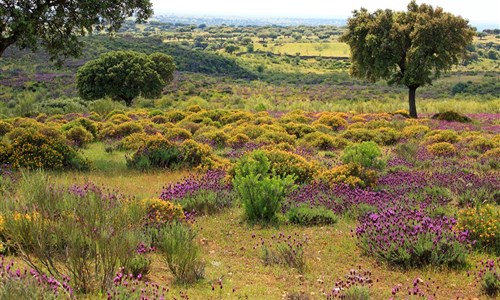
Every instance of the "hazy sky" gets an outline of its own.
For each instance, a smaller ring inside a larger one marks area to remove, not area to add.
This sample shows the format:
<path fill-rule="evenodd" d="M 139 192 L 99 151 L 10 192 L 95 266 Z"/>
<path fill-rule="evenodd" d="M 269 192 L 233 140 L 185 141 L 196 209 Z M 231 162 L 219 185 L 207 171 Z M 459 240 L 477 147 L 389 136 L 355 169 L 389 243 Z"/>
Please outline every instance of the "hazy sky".
<path fill-rule="evenodd" d="M 216 16 L 291 17 L 313 18 L 318 17 L 345 17 L 351 15 L 352 10 L 364 7 L 372 11 L 379 8 L 388 8 L 396 10 L 405 10 L 409 1 L 395 0 L 325 0 L 250 0 L 243 1 L 227 0 L 183 0 L 179 1 L 157 0 L 152 0 L 156 14 L 187 14 L 191 15 Z M 494 22 L 500 25 L 500 1 L 496 0 L 426 0 L 417 2 L 430 4 L 434 6 L 441 6 L 447 11 L 461 16 L 475 22 Z"/>

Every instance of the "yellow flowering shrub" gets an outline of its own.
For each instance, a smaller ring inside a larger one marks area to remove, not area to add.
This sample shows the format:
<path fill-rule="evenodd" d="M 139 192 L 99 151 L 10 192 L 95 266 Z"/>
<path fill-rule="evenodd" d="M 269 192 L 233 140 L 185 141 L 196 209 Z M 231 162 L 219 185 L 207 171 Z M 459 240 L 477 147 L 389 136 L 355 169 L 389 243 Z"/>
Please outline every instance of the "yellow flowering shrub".
<path fill-rule="evenodd" d="M 230 147 L 235 148 L 239 148 L 243 146 L 245 144 L 250 141 L 250 138 L 245 134 L 241 133 L 237 133 L 237 134 L 229 138 L 227 142 Z"/>
<path fill-rule="evenodd" d="M 452 130 L 435 130 L 426 134 L 425 141 L 427 143 L 434 143 L 443 142 L 454 143 L 460 140 L 460 137 L 457 132 L 456 132 Z"/>
<path fill-rule="evenodd" d="M 476 244 L 479 248 L 484 247 L 490 248 L 494 250 L 500 255 L 500 207 L 496 205 L 487 204 L 477 208 L 468 208 L 460 210 L 458 214 L 457 229 L 461 231 L 465 230 L 469 231 L 471 239 L 476 240 Z"/>
<path fill-rule="evenodd" d="M 115 114 L 110 117 L 109 117 L 108 121 L 116 125 L 122 124 L 123 123 L 132 121 L 132 119 L 124 114 Z"/>
<path fill-rule="evenodd" d="M 456 149 L 454 145 L 450 143 L 446 142 L 438 142 L 427 146 L 427 151 L 433 155 L 438 156 L 448 156 L 453 155 L 456 153 Z"/>
<path fill-rule="evenodd" d="M 495 159 L 500 160 L 500 147 L 495 147 L 497 148 L 494 148 L 485 152 L 481 157 L 481 158 L 486 159 Z"/>
<path fill-rule="evenodd" d="M 173 202 L 156 198 L 152 198 L 150 199 L 145 199 L 141 201 L 141 205 L 145 208 L 146 214 L 144 221 L 144 225 L 148 227 L 156 227 L 168 223 L 175 221 L 182 221 L 186 218 L 181 205 L 179 204 L 174 204 Z"/>
<path fill-rule="evenodd" d="M 296 154 L 281 150 L 275 149 L 270 150 L 263 150 L 270 163 L 271 169 L 275 171 L 277 175 L 285 176 L 288 175 L 294 175 L 297 177 L 296 181 L 302 183 L 311 181 L 314 177 L 317 172 L 317 168 L 314 163 L 307 160 L 303 157 Z"/>
<path fill-rule="evenodd" d="M 310 117 L 306 116 L 306 115 L 303 111 L 299 110 L 295 110 L 287 113 L 282 116 L 279 121 L 282 123 L 290 123 L 290 122 L 302 124 L 309 124 L 312 120 Z"/>
<path fill-rule="evenodd" d="M 325 125 L 329 127 L 334 130 L 338 130 L 343 127 L 344 128 L 348 126 L 348 122 L 342 117 L 336 114 L 330 113 L 323 113 L 319 116 L 318 120 L 313 123 L 314 124 L 320 124 Z"/>
<path fill-rule="evenodd" d="M 0 137 L 3 136 L 9 132 L 13 129 L 13 126 L 9 123 L 0 120 Z"/>
<path fill-rule="evenodd" d="M 149 138 L 148 134 L 142 133 L 134 133 L 124 138 L 119 142 L 118 147 L 119 148 L 123 150 L 137 150 L 141 147 L 145 145 L 145 144 Z"/>
<path fill-rule="evenodd" d="M 7 164 L 9 161 L 12 154 L 12 147 L 8 144 L 0 140 L 0 165 Z"/>
<path fill-rule="evenodd" d="M 400 115 L 404 117 L 408 117 L 407 118 L 409 117 L 409 112 L 407 110 L 401 109 L 399 110 L 397 110 L 391 113 L 393 115 Z"/>
<path fill-rule="evenodd" d="M 494 148 L 499 146 L 497 142 L 496 144 L 492 139 L 485 138 L 487 137 L 478 136 L 478 137 L 473 138 L 468 142 L 468 146 L 469 148 L 479 152 L 483 153 Z"/>
<path fill-rule="evenodd" d="M 349 185 L 353 187 L 360 186 L 358 187 L 374 186 L 378 179 L 378 174 L 375 170 L 367 169 L 363 168 L 360 164 L 350 163 L 337 166 L 329 170 L 324 171 L 320 175 L 320 180 L 332 186 L 338 184 L 345 184 Z"/>
<path fill-rule="evenodd" d="M 169 128 L 165 130 L 164 135 L 167 139 L 172 140 L 184 140 L 192 138 L 192 134 L 191 132 L 187 130 L 182 128 L 175 127 L 173 128 Z"/>
<path fill-rule="evenodd" d="M 428 126 L 422 125 L 409 125 L 411 126 L 404 127 L 402 131 L 403 136 L 409 138 L 415 138 L 424 136 L 426 133 L 430 131 L 430 129 Z"/>
<path fill-rule="evenodd" d="M 186 113 L 179 110 L 170 110 L 166 112 L 165 111 L 164 116 L 170 121 L 168 122 L 176 123 L 184 119 L 187 115 Z"/>
<path fill-rule="evenodd" d="M 20 168 L 37 169 L 41 168 L 56 169 L 68 168 L 85 169 L 89 169 L 89 163 L 84 159 L 73 148 L 68 145 L 64 139 L 44 135 L 40 132 L 27 129 L 11 142 L 12 152 L 10 159 L 11 164 L 15 168 Z"/>
<path fill-rule="evenodd" d="M 333 136 L 320 132 L 314 132 L 304 136 L 301 140 L 301 142 L 304 146 L 313 147 L 322 150 L 326 150 L 341 149 L 345 147 L 349 142 L 342 137 L 338 136 Z"/>

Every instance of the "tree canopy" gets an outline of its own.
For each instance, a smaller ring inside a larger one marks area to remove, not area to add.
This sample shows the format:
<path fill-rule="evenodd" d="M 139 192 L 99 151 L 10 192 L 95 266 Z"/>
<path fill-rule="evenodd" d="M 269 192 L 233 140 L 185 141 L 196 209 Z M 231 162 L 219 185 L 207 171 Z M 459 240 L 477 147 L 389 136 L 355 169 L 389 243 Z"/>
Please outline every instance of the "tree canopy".
<path fill-rule="evenodd" d="M 80 54 L 82 45 L 77 37 L 97 31 L 105 30 L 109 32 L 114 32 L 118 30 L 125 19 L 133 16 L 137 17 L 137 21 L 144 21 L 153 14 L 152 5 L 149 0 L 115 0 L 111 1 L 91 0 L 1 0 L 0 5 L 0 57 L 8 46 L 15 44 L 22 49 L 28 48 L 34 50 L 40 46 L 47 50 L 53 60 L 71 56 L 76 56 Z"/>
<path fill-rule="evenodd" d="M 409 87 L 409 100 L 410 116 L 417 118 L 415 99 L 416 88 L 429 84 L 444 72 L 450 70 L 452 66 L 458 64 L 466 52 L 466 48 L 472 41 L 475 31 L 469 26 L 468 21 L 460 17 L 443 11 L 441 7 L 434 8 L 426 4 L 417 5 L 415 1 L 409 3 L 406 13 L 387 10 L 378 10 L 371 14 L 365 9 L 355 10 L 347 25 L 348 31 L 341 37 L 341 41 L 345 42 L 351 47 L 351 76 L 367 79 L 371 81 L 382 79 L 388 80 L 389 84 L 401 84 Z"/>
<path fill-rule="evenodd" d="M 165 85 L 173 79 L 173 74 L 175 66 L 171 57 L 161 53 L 153 53 L 150 55 L 132 51 L 113 51 L 102 55 L 96 60 L 90 61 L 80 68 L 77 73 L 77 86 L 80 97 L 86 100 L 94 100 L 108 96 L 114 99 L 126 101 L 127 106 L 131 104 L 133 99 L 138 96 L 142 96 L 146 98 L 152 98 L 159 97 Z"/>

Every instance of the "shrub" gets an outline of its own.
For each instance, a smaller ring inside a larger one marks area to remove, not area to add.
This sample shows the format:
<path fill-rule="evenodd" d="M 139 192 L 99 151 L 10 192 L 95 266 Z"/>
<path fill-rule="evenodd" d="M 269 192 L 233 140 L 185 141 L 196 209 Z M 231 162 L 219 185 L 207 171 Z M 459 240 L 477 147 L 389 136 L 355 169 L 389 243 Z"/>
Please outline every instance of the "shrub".
<path fill-rule="evenodd" d="M 426 134 L 426 136 L 424 142 L 429 143 L 434 143 L 443 142 L 454 143 L 460 140 L 459 136 L 455 131 L 451 130 L 435 130 Z"/>
<path fill-rule="evenodd" d="M 392 128 L 386 127 L 379 127 L 381 128 L 374 129 L 375 134 L 374 139 L 375 142 L 382 145 L 390 145 L 394 144 L 399 140 L 401 136 L 399 132 Z"/>
<path fill-rule="evenodd" d="M 349 143 L 344 138 L 340 137 L 332 137 L 331 135 L 320 132 L 314 132 L 306 135 L 302 138 L 302 143 L 305 145 L 314 147 L 321 150 L 330 150 L 337 149 L 345 147 Z"/>
<path fill-rule="evenodd" d="M 161 229 L 159 234 L 160 238 L 158 244 L 158 249 L 160 250 L 160 254 L 174 277 L 176 283 L 185 284 L 191 284 L 203 278 L 205 265 L 199 258 L 199 247 L 196 243 L 196 231 L 188 226 L 178 222 L 172 222 L 174 223 L 168 224 Z"/>
<path fill-rule="evenodd" d="M 373 170 L 363 168 L 361 165 L 355 163 L 351 163 L 334 167 L 331 169 L 323 172 L 320 177 L 320 180 L 331 186 L 339 184 L 346 184 L 352 187 L 374 187 L 378 179 L 378 173 Z"/>
<path fill-rule="evenodd" d="M 288 218 L 291 223 L 298 224 L 306 226 L 325 225 L 330 225 L 336 223 L 338 219 L 336 215 L 330 210 L 326 208 L 322 207 L 312 207 L 305 205 L 299 205 L 301 206 L 291 208 L 288 213 Z"/>
<path fill-rule="evenodd" d="M 15 269 L 13 262 L 6 264 L 3 255 L 0 261 L 0 299 L 35 299 L 54 300 L 63 298 L 70 299 L 74 299 L 73 291 L 66 279 L 62 280 L 61 282 L 52 277 L 40 274 L 34 270 L 20 269 L 19 268 Z"/>
<path fill-rule="evenodd" d="M 351 286 L 350 288 L 346 289 L 346 290 L 343 295 L 342 299 L 347 300 L 369 300 L 370 298 L 370 292 L 369 288 L 361 286 Z"/>
<path fill-rule="evenodd" d="M 380 159 L 382 153 L 378 145 L 374 142 L 363 142 L 359 144 L 354 144 L 347 147 L 344 152 L 342 156 L 342 161 L 346 164 L 358 164 L 365 168 L 379 169 L 383 169 L 385 165 L 384 161 Z"/>
<path fill-rule="evenodd" d="M 165 112 L 164 116 L 168 119 L 169 122 L 176 123 L 184 119 L 187 115 L 187 114 L 181 111 L 177 110 L 171 110 L 166 112 Z"/>
<path fill-rule="evenodd" d="M 12 147 L 8 144 L 0 140 L 0 165 L 5 165 L 9 163 L 11 155 L 12 155 Z"/>
<path fill-rule="evenodd" d="M 360 218 L 360 224 L 356 230 L 359 245 L 363 252 L 391 265 L 401 267 L 406 269 L 424 267 L 429 265 L 438 267 L 443 266 L 451 268 L 459 268 L 465 266 L 468 250 L 466 244 L 468 235 L 464 232 L 454 232 L 453 227 L 456 222 L 453 218 L 443 217 L 432 219 L 428 217 L 423 210 L 407 208 L 402 206 L 398 207 L 388 207 L 377 213 L 370 213 Z"/>
<path fill-rule="evenodd" d="M 113 111 L 107 116 L 107 120 L 112 123 L 116 125 L 122 124 L 124 123 L 133 121 L 130 117 L 119 111 Z"/>
<path fill-rule="evenodd" d="M 130 157 L 126 157 L 128 167 L 133 169 L 146 170 L 152 168 L 176 168 L 180 166 L 182 162 L 182 155 L 179 146 L 167 140 L 161 136 L 154 136 L 149 138 L 145 145 L 141 147 Z"/>
<path fill-rule="evenodd" d="M 185 211 L 193 213 L 197 215 L 209 215 L 217 213 L 221 211 L 226 208 L 231 207 L 234 201 L 235 196 L 233 192 L 225 189 L 217 190 L 218 191 L 200 189 L 200 190 L 186 194 L 185 196 L 180 199 L 176 200 L 182 207 Z"/>
<path fill-rule="evenodd" d="M 145 216 L 143 221 L 143 225 L 147 228 L 159 228 L 168 223 L 171 223 L 175 221 L 182 221 L 186 218 L 183 211 L 182 206 L 178 204 L 174 204 L 173 202 L 156 198 L 151 198 L 142 200 L 141 203 L 145 211 Z"/>
<path fill-rule="evenodd" d="M 432 119 L 450 121 L 460 122 L 463 123 L 467 123 L 472 121 L 469 117 L 465 116 L 453 111 L 445 111 L 447 112 L 438 113 L 432 116 Z"/>
<path fill-rule="evenodd" d="M 294 177 L 290 175 L 282 177 L 273 172 L 271 177 L 269 176 L 270 168 L 270 162 L 266 155 L 263 151 L 255 151 L 250 154 L 245 156 L 238 161 L 235 167 L 235 175 L 233 179 L 233 186 L 241 198 L 247 220 L 252 223 L 260 222 L 266 224 L 277 221 L 277 214 L 280 209 L 286 193 L 294 188 Z"/>
<path fill-rule="evenodd" d="M 164 124 L 170 122 L 169 118 L 165 116 L 161 115 L 156 115 L 150 118 L 153 123 L 160 124 Z"/>
<path fill-rule="evenodd" d="M 118 144 L 118 148 L 122 150 L 132 150 L 136 151 L 140 148 L 144 146 L 149 139 L 151 137 L 144 133 L 134 133 L 122 139 Z"/>
<path fill-rule="evenodd" d="M 140 205 L 132 201 L 126 201 L 116 195 L 102 190 L 91 184 L 79 187 L 75 186 L 67 190 L 56 189 L 45 173 L 24 174 L 19 186 L 19 196 L 16 200 L 8 199 L 1 204 L 5 219 L 5 236 L 12 240 L 14 247 L 28 265 L 38 271 L 46 270 L 51 274 L 70 274 L 75 287 L 82 293 L 88 293 L 97 288 L 103 291 L 111 283 L 113 275 L 120 265 L 125 265 L 135 252 L 141 236 L 140 221 L 143 215 Z"/>
<path fill-rule="evenodd" d="M 9 123 L 0 120 L 0 137 L 4 136 L 5 135 L 13 129 L 13 126 Z"/>
<path fill-rule="evenodd" d="M 331 129 L 336 131 L 342 128 L 344 128 L 348 126 L 348 122 L 343 118 L 334 114 L 328 113 L 324 113 L 312 124 L 320 124 L 328 126 Z"/>
<path fill-rule="evenodd" d="M 423 125 L 412 125 L 410 126 L 404 127 L 402 131 L 403 136 L 407 137 L 408 138 L 419 138 L 425 135 L 431 129 L 427 126 Z"/>
<path fill-rule="evenodd" d="M 451 156 L 455 154 L 456 153 L 456 149 L 454 145 L 450 143 L 446 142 L 438 142 L 427 146 L 426 148 L 428 152 L 435 156 Z"/>
<path fill-rule="evenodd" d="M 221 148 L 225 147 L 229 138 L 229 136 L 221 130 L 218 129 L 207 131 L 200 133 L 201 128 L 199 131 L 198 129 L 196 136 L 196 140 L 197 140 L 204 143 L 208 143 L 216 147 L 221 147 Z"/>
<path fill-rule="evenodd" d="M 247 135 L 242 133 L 239 133 L 229 138 L 227 142 L 230 147 L 237 149 L 243 147 L 244 145 L 250 141 L 250 139 Z"/>
<path fill-rule="evenodd" d="M 67 145 L 65 140 L 61 138 L 51 137 L 44 135 L 40 132 L 35 132 L 26 128 L 20 135 L 15 137 L 11 144 L 12 154 L 10 158 L 10 162 L 14 168 L 20 168 L 37 169 L 41 168 L 52 169 L 74 169 L 87 170 L 90 166 L 89 162 L 84 159 L 74 149 Z"/>
<path fill-rule="evenodd" d="M 493 250 L 498 255 L 500 255 L 500 208 L 495 205 L 487 204 L 476 208 L 468 208 L 459 211 L 458 218 L 457 229 L 465 231 L 465 230 L 469 231 L 470 238 L 476 241 L 474 246 L 480 249 L 484 248 L 488 250 Z"/>
<path fill-rule="evenodd" d="M 193 140 L 185 140 L 180 146 L 183 163 L 190 167 L 205 166 L 209 166 L 213 163 L 209 160 L 212 158 L 212 148 L 208 145 L 199 143 Z"/>
<path fill-rule="evenodd" d="M 304 253 L 304 248 L 308 241 L 307 237 L 301 240 L 297 234 L 285 236 L 286 235 L 280 232 L 278 236 L 273 236 L 272 243 L 264 243 L 261 245 L 262 249 L 262 259 L 265 265 L 279 265 L 297 269 L 299 272 L 303 273 L 306 269 L 306 257 Z"/>
<path fill-rule="evenodd" d="M 192 138 L 192 133 L 186 129 L 174 127 L 175 128 L 170 128 L 165 131 L 164 136 L 169 140 L 175 141 L 179 141 L 186 140 Z"/>
<path fill-rule="evenodd" d="M 296 138 L 293 136 L 285 132 L 270 130 L 272 131 L 266 131 L 256 139 L 256 142 L 262 144 L 273 144 L 286 143 L 291 145 L 295 145 Z"/>
<path fill-rule="evenodd" d="M 376 132 L 372 130 L 365 128 L 350 128 L 341 135 L 345 138 L 354 142 L 372 141 L 375 140 L 376 134 Z"/>
<path fill-rule="evenodd" d="M 78 148 L 82 148 L 84 147 L 93 140 L 93 135 L 89 132 L 82 126 L 77 126 L 72 128 L 66 132 L 66 137 L 74 146 Z"/>
<path fill-rule="evenodd" d="M 489 297 L 494 298 L 500 295 L 500 271 L 498 265 L 500 262 L 498 259 L 495 266 L 495 260 L 488 260 L 482 263 L 482 267 L 479 271 L 477 275 L 480 283 L 481 291 Z"/>
<path fill-rule="evenodd" d="M 273 149 L 275 150 L 265 150 L 264 153 L 268 160 L 270 164 L 269 173 L 274 172 L 278 175 L 282 177 L 289 175 L 294 176 L 297 183 L 303 183 L 308 182 L 312 180 L 317 171 L 313 163 L 309 162 L 304 158 L 302 156 L 285 151 L 281 150 Z"/>
<path fill-rule="evenodd" d="M 86 129 L 86 130 L 92 134 L 93 138 L 96 138 L 98 135 L 98 128 L 97 123 L 89 119 L 81 117 L 74 120 L 64 125 L 63 125 L 62 129 L 66 131 L 70 130 L 71 128 L 81 126 Z"/>
<path fill-rule="evenodd" d="M 484 137 L 478 137 L 473 139 L 471 140 L 473 141 L 469 141 L 468 146 L 469 148 L 477 151 L 481 153 L 483 153 L 492 149 L 499 145 L 492 140 Z"/>
<path fill-rule="evenodd" d="M 296 136 L 298 138 L 300 138 L 308 134 L 310 134 L 316 132 L 316 129 L 309 125 L 305 124 L 291 122 L 283 125 L 283 126 L 288 134 Z"/>
<path fill-rule="evenodd" d="M 139 275 L 144 276 L 150 273 L 151 260 L 143 254 L 137 254 L 131 258 L 124 267 L 124 271 L 128 274 L 132 274 L 136 279 Z"/>

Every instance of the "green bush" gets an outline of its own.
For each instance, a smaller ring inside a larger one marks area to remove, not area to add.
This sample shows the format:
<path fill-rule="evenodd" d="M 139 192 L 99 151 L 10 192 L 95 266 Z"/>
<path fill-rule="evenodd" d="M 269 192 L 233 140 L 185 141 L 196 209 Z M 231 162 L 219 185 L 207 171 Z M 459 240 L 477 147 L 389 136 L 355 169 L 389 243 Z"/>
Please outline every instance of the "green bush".
<path fill-rule="evenodd" d="M 452 121 L 464 123 L 468 123 L 472 121 L 469 117 L 465 116 L 453 111 L 445 111 L 447 112 L 438 113 L 432 116 L 432 119 L 450 121 Z"/>
<path fill-rule="evenodd" d="M 268 224 L 277 220 L 277 214 L 281 208 L 285 195 L 295 187 L 294 182 L 294 176 L 290 175 L 281 177 L 274 172 L 269 176 L 270 166 L 270 162 L 263 151 L 254 151 L 249 155 L 245 156 L 236 163 L 235 170 L 235 175 L 233 179 L 233 186 L 240 196 L 244 209 L 247 220 L 251 223 L 259 223 Z"/>
<path fill-rule="evenodd" d="M 149 274 L 151 265 L 151 259 L 150 259 L 144 254 L 137 254 L 131 258 L 126 264 L 124 267 L 124 271 L 128 274 L 132 274 L 136 279 L 138 275 L 140 275 L 144 276 Z"/>
<path fill-rule="evenodd" d="M 494 298 L 500 295 L 500 275 L 496 272 L 492 270 L 487 270 L 484 274 L 481 279 L 481 290 L 488 296 L 492 298 Z"/>
<path fill-rule="evenodd" d="M 231 207 L 234 201 L 235 196 L 232 191 L 213 191 L 201 189 L 201 190 L 189 194 L 177 201 L 182 205 L 183 210 L 189 212 L 194 212 L 198 215 L 209 215 L 217 213 L 221 211 L 226 208 Z"/>
<path fill-rule="evenodd" d="M 359 144 L 354 144 L 346 148 L 342 156 L 342 161 L 346 164 L 355 163 L 353 164 L 358 164 L 365 168 L 380 169 L 384 168 L 385 162 L 382 160 L 380 158 L 382 154 L 380 149 L 375 142 L 363 142 Z"/>
<path fill-rule="evenodd" d="M 325 225 L 329 225 L 337 223 L 338 218 L 332 211 L 324 207 L 311 207 L 307 205 L 302 205 L 300 206 L 291 208 L 288 213 L 288 218 L 291 223 L 298 224 L 306 226 Z"/>
<path fill-rule="evenodd" d="M 196 238 L 197 232 L 187 225 L 177 222 L 173 222 L 165 226 L 160 230 L 158 246 L 160 253 L 169 269 L 174 277 L 176 283 L 185 284 L 192 284 L 204 277 L 205 264 L 199 258 L 200 252 L 199 247 L 196 242 Z"/>
<path fill-rule="evenodd" d="M 182 162 L 182 155 L 178 145 L 168 141 L 162 137 L 156 136 L 152 137 L 130 157 L 126 157 L 127 165 L 130 168 L 142 170 L 147 170 L 151 168 L 165 168 L 174 169 L 180 166 Z"/>
<path fill-rule="evenodd" d="M 345 290 L 343 294 L 343 298 L 341 299 L 348 300 L 369 300 L 370 298 L 370 292 L 369 288 L 361 286 L 354 285 Z"/>

